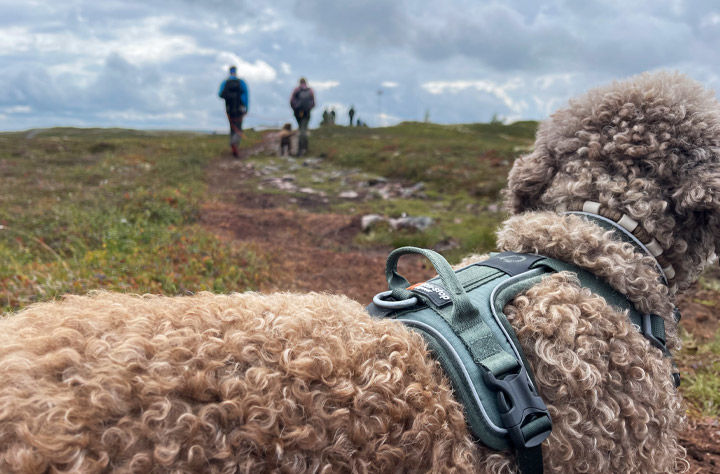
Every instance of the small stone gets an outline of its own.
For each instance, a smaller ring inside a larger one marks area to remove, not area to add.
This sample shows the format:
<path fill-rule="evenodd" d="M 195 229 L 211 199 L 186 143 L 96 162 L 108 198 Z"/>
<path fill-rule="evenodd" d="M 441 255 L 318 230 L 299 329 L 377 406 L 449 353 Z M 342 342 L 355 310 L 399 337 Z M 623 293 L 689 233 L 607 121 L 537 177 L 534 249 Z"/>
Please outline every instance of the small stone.
<path fill-rule="evenodd" d="M 353 191 L 344 191 L 339 194 L 340 199 L 341 198 L 348 199 L 356 199 L 360 196 L 357 192 Z"/>
<path fill-rule="evenodd" d="M 362 231 L 366 231 L 378 223 L 386 220 L 384 217 L 378 214 L 370 214 L 362 217 L 361 220 L 361 227 Z"/>
<path fill-rule="evenodd" d="M 430 227 L 434 222 L 432 218 L 425 216 L 420 216 L 418 217 L 402 217 L 395 219 L 390 219 L 389 222 L 393 229 L 403 229 L 416 230 L 423 231 Z"/>
<path fill-rule="evenodd" d="M 443 252 L 455 249 L 460 247 L 460 242 L 453 238 L 449 238 L 442 241 L 433 247 L 437 252 Z"/>
<path fill-rule="evenodd" d="M 306 167 L 317 167 L 317 165 L 323 161 L 322 158 L 318 158 L 317 157 L 313 158 L 307 158 L 303 160 L 302 165 Z"/>
<path fill-rule="evenodd" d="M 424 183 L 420 182 L 412 186 L 407 188 L 400 188 L 400 195 L 404 198 L 408 198 L 416 195 L 420 193 L 425 187 Z"/>
<path fill-rule="evenodd" d="M 383 186 L 385 187 L 380 188 L 375 191 L 383 200 L 388 200 L 392 198 L 392 194 L 390 190 L 389 190 L 387 186 Z"/>

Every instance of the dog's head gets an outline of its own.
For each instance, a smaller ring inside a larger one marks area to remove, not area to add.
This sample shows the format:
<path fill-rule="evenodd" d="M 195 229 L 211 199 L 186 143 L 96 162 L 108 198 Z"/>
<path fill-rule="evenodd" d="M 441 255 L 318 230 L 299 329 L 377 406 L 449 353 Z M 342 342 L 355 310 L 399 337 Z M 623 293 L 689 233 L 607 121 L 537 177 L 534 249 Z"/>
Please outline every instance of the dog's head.
<path fill-rule="evenodd" d="M 558 111 L 540 125 L 533 152 L 517 159 L 510 173 L 505 205 L 513 213 L 535 210 L 567 211 L 581 208 L 586 201 L 599 202 L 606 212 L 618 216 L 626 215 L 638 222 L 645 238 L 655 239 L 662 249 L 661 264 L 672 265 L 674 274 L 669 284 L 683 290 L 696 278 L 706 264 L 720 249 L 720 106 L 713 93 L 687 77 L 676 73 L 646 73 L 608 86 L 592 90 L 583 96 L 571 101 L 568 108 Z"/>

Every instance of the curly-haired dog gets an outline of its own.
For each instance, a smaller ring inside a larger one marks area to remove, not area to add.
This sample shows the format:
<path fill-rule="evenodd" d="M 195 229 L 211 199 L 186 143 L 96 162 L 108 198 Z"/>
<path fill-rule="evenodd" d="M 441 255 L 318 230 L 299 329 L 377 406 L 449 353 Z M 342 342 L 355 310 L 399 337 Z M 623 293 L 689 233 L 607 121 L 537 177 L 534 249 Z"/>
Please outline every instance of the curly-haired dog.
<path fill-rule="evenodd" d="M 70 296 L 59 302 L 38 304 L 0 321 L 0 471 L 5 472 L 336 472 L 513 472 L 516 463 L 511 453 L 495 452 L 473 442 L 448 382 L 420 336 L 393 320 L 371 319 L 361 305 L 343 297 L 317 294 L 235 294 L 169 298 L 97 293 L 86 297 Z M 599 276 L 632 301 L 639 310 L 664 317 L 670 349 L 679 344 L 673 313 L 675 293 L 687 287 L 715 254 L 720 229 L 720 106 L 711 94 L 681 75 L 644 75 L 591 92 L 541 124 L 534 152 L 517 160 L 510 175 L 507 203 L 511 211 L 524 214 L 510 218 L 497 235 L 500 249 L 543 254 L 581 266 Z M 554 429 L 544 445 L 546 469 L 555 472 L 666 472 L 683 468 L 683 452 L 676 439 L 683 422 L 682 404 L 670 377 L 671 363 L 630 324 L 628 317 L 578 285 L 573 274 L 557 272 L 520 295 L 505 308 L 536 377 L 539 391 L 552 414 Z M 628 225 L 658 261 L 670 284 L 661 284 L 654 258 L 582 216 L 562 213 L 583 208 Z"/>

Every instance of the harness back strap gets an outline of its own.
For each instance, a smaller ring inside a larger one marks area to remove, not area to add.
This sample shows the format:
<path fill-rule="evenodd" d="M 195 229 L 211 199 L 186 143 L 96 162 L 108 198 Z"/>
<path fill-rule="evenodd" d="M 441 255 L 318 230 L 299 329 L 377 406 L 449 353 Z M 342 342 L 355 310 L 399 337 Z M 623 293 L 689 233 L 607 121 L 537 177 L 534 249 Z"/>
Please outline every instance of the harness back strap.
<path fill-rule="evenodd" d="M 391 297 L 399 301 L 413 301 L 427 308 L 422 311 L 402 311 L 392 315 L 425 335 L 429 346 L 453 381 L 455 390 L 465 407 L 471 430 L 476 437 L 495 449 L 516 448 L 522 473 L 542 473 L 542 452 L 539 445 L 549 435 L 552 424 L 545 405 L 534 387 L 534 382 L 513 331 L 506 319 L 494 317 L 490 302 L 495 281 L 508 279 L 511 275 L 501 269 L 475 264 L 455 273 L 442 256 L 430 250 L 405 247 L 394 251 L 388 257 L 386 272 Z M 412 287 L 396 270 L 400 256 L 416 252 L 428 258 L 438 272 L 438 277 Z M 453 347 L 464 349 L 457 352 Z"/>

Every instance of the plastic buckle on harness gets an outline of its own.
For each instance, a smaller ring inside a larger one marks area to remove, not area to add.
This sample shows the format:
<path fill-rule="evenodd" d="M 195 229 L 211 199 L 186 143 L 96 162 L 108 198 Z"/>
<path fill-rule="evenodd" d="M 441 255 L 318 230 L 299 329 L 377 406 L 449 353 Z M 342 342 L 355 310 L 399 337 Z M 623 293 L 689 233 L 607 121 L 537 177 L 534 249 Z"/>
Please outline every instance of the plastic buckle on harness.
<path fill-rule="evenodd" d="M 669 356 L 668 350 L 664 342 L 653 335 L 652 328 L 652 314 L 642 314 L 641 326 L 639 329 L 642 335 L 654 346 L 659 349 L 665 354 Z M 679 372 L 675 371 L 671 373 L 675 388 L 680 387 L 681 381 Z M 679 321 L 680 317 L 679 309 L 675 308 L 675 313 L 676 321 Z M 673 362 L 674 369 L 677 369 L 675 363 Z"/>
<path fill-rule="evenodd" d="M 529 448 L 540 445 L 551 433 L 552 426 L 548 410 L 542 399 L 531 385 L 525 367 L 521 365 L 520 373 L 509 375 L 502 379 L 498 379 L 487 369 L 483 370 L 483 377 L 487 385 L 497 390 L 498 403 L 501 409 L 500 416 L 505 428 L 507 429 L 511 439 L 516 448 Z M 541 416 L 547 416 L 550 425 L 545 429 L 526 440 L 522 428 Z"/>
<path fill-rule="evenodd" d="M 642 326 L 640 329 L 640 331 L 645 338 L 649 340 L 649 342 L 657 348 L 664 352 L 668 351 L 667 350 L 664 343 L 653 335 L 652 326 L 652 320 L 650 314 L 642 314 Z"/>

